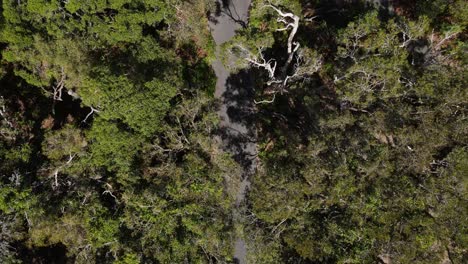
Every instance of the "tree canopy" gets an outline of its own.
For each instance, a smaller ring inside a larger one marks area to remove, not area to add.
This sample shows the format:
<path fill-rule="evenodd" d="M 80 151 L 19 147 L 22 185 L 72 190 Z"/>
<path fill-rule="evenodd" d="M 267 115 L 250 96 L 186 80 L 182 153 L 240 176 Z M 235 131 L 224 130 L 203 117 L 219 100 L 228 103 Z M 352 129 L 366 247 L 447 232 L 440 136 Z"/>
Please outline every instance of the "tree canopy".
<path fill-rule="evenodd" d="M 468 257 L 468 198 L 467 185 L 468 163 L 467 2 L 462 0 L 372 1 L 338 1 L 252 0 L 248 23 L 242 23 L 233 38 L 216 48 L 209 27 L 221 22 L 215 19 L 233 5 L 230 1 L 188 0 L 35 0 L 1 1 L 0 22 L 0 263 L 235 263 L 235 241 L 240 238 L 247 243 L 247 263 L 464 263 Z M 241 124 L 249 132 L 241 139 L 228 137 L 226 122 Z M 245 140 L 254 146 L 255 153 L 237 153 L 225 145 L 239 146 Z M 221 60 L 229 71 L 217 81 L 213 68 Z M 243 183 L 246 187 L 246 200 L 238 200 Z M 244 160 L 255 167 L 247 173 Z M 219 117 L 224 109 L 228 117 Z"/>

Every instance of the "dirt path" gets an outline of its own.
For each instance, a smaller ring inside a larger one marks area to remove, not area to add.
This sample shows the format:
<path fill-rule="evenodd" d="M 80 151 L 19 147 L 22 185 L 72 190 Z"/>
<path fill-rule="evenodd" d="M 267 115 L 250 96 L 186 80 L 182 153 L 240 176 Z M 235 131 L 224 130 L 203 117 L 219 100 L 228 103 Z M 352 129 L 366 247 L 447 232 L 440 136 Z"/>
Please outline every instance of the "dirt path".
<path fill-rule="evenodd" d="M 250 118 L 254 109 L 252 104 L 253 88 L 252 82 L 249 74 L 243 71 L 231 75 L 221 62 L 218 57 L 212 66 L 217 77 L 215 96 L 220 99 L 222 103 L 218 113 L 221 119 L 221 123 L 222 133 L 221 137 L 223 147 L 228 150 L 243 167 L 242 181 L 236 193 L 236 198 L 237 210 L 245 197 L 246 191 L 250 184 L 249 178 L 253 174 L 255 166 L 253 159 L 256 153 L 255 143 L 251 140 L 253 137 L 253 128 Z M 236 31 L 246 24 L 248 19 L 248 9 L 250 5 L 250 0 L 224 0 L 219 2 L 219 11 L 211 18 L 210 25 L 212 35 L 216 43 L 216 53 L 219 57 L 220 49 L 220 45 L 234 37 Z M 245 241 L 239 237 L 235 242 L 235 248 L 234 257 L 237 263 L 246 263 L 246 256 L 247 250 Z M 239 215 L 239 212 L 233 212 L 234 216 Z"/>

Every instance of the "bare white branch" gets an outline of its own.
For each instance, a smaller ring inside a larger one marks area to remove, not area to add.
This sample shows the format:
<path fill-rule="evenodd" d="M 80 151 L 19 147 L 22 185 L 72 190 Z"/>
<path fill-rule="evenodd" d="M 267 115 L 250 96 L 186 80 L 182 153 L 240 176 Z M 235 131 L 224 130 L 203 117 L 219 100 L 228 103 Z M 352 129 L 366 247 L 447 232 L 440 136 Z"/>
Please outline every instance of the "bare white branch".
<path fill-rule="evenodd" d="M 82 123 L 86 123 L 87 119 L 94 113 L 97 112 L 95 113 L 99 113 L 99 110 L 96 109 L 91 106 L 90 105 L 91 110 L 82 122 Z"/>
<path fill-rule="evenodd" d="M 105 185 L 107 187 L 105 191 L 101 194 L 108 194 L 112 197 L 118 202 L 118 200 L 116 196 L 112 193 L 112 189 L 113 189 L 112 185 L 106 182 Z"/>
<path fill-rule="evenodd" d="M 59 186 L 58 179 L 58 171 L 59 173 L 58 169 L 56 169 L 53 174 L 54 179 L 54 183 L 52 185 L 53 189 L 57 188 Z"/>
<path fill-rule="evenodd" d="M 106 190 L 101 194 L 108 194 L 116 200 L 117 200 L 117 197 L 114 195 L 113 194 L 110 190 Z"/>
<path fill-rule="evenodd" d="M 7 112 L 6 107 L 4 103 L 4 99 L 3 96 L 0 96 L 0 106 L 1 104 L 0 111 L 0 115 L 5 121 L 10 128 L 14 128 L 14 127 L 11 121 L 8 120 L 7 116 Z"/>
<path fill-rule="evenodd" d="M 316 18 L 320 16 L 318 15 L 315 16 L 303 19 L 305 20 L 303 21 L 310 22 L 311 22 Z"/>
<path fill-rule="evenodd" d="M 27 212 L 24 212 L 25 218 L 27 222 L 28 226 L 28 228 L 29 230 L 32 225 L 32 223 L 28 216 Z"/>
<path fill-rule="evenodd" d="M 288 54 L 294 53 L 293 52 L 293 41 L 294 37 L 297 32 L 299 25 L 300 18 L 296 15 L 292 13 L 286 13 L 282 11 L 278 8 L 271 4 L 268 4 L 263 7 L 269 7 L 275 10 L 281 17 L 277 19 L 277 21 L 286 24 L 285 28 L 279 30 L 279 31 L 283 31 L 291 27 L 292 29 L 289 36 L 287 46 L 288 44 Z M 288 18 L 293 21 L 289 22 L 287 21 L 287 17 Z"/>
<path fill-rule="evenodd" d="M 254 103 L 257 104 L 269 104 L 274 102 L 276 95 L 276 93 L 274 93 L 272 99 L 270 100 L 264 100 L 258 101 L 254 100 Z"/>
<path fill-rule="evenodd" d="M 70 164 L 73 159 L 76 155 L 77 154 L 73 154 L 73 156 L 70 152 L 69 157 L 69 158 L 67 162 L 66 163 L 66 164 Z"/>
<path fill-rule="evenodd" d="M 62 91 L 64 87 L 64 82 L 66 78 L 66 73 L 65 75 L 64 70 L 62 66 L 61 69 L 61 74 L 60 79 L 53 88 L 54 92 L 53 93 L 53 99 L 57 101 L 62 101 Z"/>
<path fill-rule="evenodd" d="M 445 33 L 445 37 L 435 46 L 435 50 L 441 49 L 440 48 L 444 43 L 445 42 L 450 39 L 454 37 L 460 33 L 458 32 L 452 32 L 454 33 L 446 34 Z"/>

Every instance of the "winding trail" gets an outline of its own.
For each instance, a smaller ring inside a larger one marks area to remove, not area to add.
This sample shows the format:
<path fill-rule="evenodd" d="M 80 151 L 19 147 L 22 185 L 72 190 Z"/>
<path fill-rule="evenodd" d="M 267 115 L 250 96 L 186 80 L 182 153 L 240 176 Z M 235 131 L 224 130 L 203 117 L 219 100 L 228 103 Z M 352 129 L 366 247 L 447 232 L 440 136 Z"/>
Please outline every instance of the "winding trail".
<path fill-rule="evenodd" d="M 210 17 L 209 24 L 212 36 L 216 44 L 216 58 L 212 65 L 217 78 L 215 95 L 221 102 L 218 114 L 221 119 L 221 144 L 225 150 L 232 154 L 236 161 L 240 163 L 243 169 L 242 175 L 238 175 L 242 180 L 240 185 L 236 191 L 236 208 L 233 213 L 234 219 L 238 221 L 241 214 L 240 208 L 246 197 L 246 192 L 250 185 L 250 177 L 254 174 L 256 166 L 255 160 L 257 152 L 255 140 L 256 135 L 252 118 L 255 112 L 253 85 L 251 75 L 248 70 L 242 70 L 238 73 L 232 74 L 228 71 L 221 61 L 220 57 L 221 45 L 230 40 L 235 36 L 237 30 L 248 24 L 249 7 L 252 0 L 217 0 L 218 8 L 217 12 Z M 246 263 L 247 247 L 246 242 L 239 236 L 234 243 L 234 258 L 236 263 L 242 264 Z M 382 9 L 386 9 L 390 12 L 393 12 L 392 0 L 366 0 Z M 342 0 L 335 0 L 338 7 L 346 1 Z"/>
<path fill-rule="evenodd" d="M 247 23 L 250 0 L 219 0 L 218 12 L 211 17 L 209 24 L 213 38 L 216 44 L 216 59 L 212 65 L 217 78 L 215 97 L 221 100 L 221 105 L 218 113 L 221 119 L 221 143 L 224 149 L 230 152 L 238 162 L 242 165 L 243 171 L 242 175 L 238 175 L 242 180 L 240 185 L 236 193 L 236 209 L 233 213 L 235 220 L 239 213 L 239 209 L 241 204 L 245 198 L 246 192 L 250 185 L 250 176 L 255 172 L 255 164 L 256 146 L 252 139 L 255 138 L 252 124 L 248 121 L 254 110 L 252 103 L 253 99 L 253 84 L 249 74 L 245 71 L 241 71 L 240 73 L 232 74 L 227 70 L 219 58 L 220 50 L 220 45 L 228 41 L 235 36 L 235 31 L 241 28 Z M 236 263 L 245 264 L 246 260 L 247 247 L 245 241 L 241 238 L 237 238 L 234 245 L 234 256 Z"/>

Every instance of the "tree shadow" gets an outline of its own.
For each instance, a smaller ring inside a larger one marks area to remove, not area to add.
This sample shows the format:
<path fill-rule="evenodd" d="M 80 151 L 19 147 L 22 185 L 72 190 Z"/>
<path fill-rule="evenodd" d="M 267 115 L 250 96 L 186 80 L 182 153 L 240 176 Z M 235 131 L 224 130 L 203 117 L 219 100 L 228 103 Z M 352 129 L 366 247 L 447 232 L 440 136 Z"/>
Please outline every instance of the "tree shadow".
<path fill-rule="evenodd" d="M 253 100 L 255 94 L 254 89 L 253 74 L 251 70 L 247 69 L 243 69 L 237 73 L 230 75 L 227 79 L 225 84 L 226 90 L 222 96 L 222 102 L 226 107 L 227 120 L 225 120 L 225 125 L 218 130 L 219 134 L 223 140 L 225 149 L 232 153 L 235 160 L 248 172 L 250 171 L 256 156 L 255 143 L 255 118 L 256 112 Z"/>
<path fill-rule="evenodd" d="M 227 16 L 229 18 L 233 21 L 238 24 L 243 28 L 247 28 L 247 22 L 243 20 L 236 7 L 232 2 L 232 0 L 219 0 L 221 1 L 216 1 L 215 5 L 215 12 L 208 17 L 209 21 L 215 24 L 219 23 L 219 20 L 217 18 L 223 15 Z M 243 19 L 247 20 L 246 18 Z"/>
<path fill-rule="evenodd" d="M 21 261 L 25 263 L 33 263 L 42 264 L 48 263 L 52 264 L 67 263 L 72 263 L 75 261 L 73 257 L 69 257 L 67 254 L 67 250 L 66 246 L 61 243 L 49 245 L 50 246 L 34 247 L 29 247 L 22 243 L 18 243 L 15 247 L 18 252 L 18 256 Z"/>
<path fill-rule="evenodd" d="M 222 0 L 222 6 L 223 8 L 222 13 L 229 17 L 232 20 L 244 28 L 248 27 L 246 21 L 244 21 L 239 13 L 238 13 L 237 9 L 233 3 L 232 5 L 232 0 Z"/>
<path fill-rule="evenodd" d="M 317 11 L 318 19 L 323 20 L 329 25 L 338 28 L 343 28 L 347 26 L 350 21 L 372 9 L 369 4 L 363 1 L 358 1 L 354 0 L 348 1 L 343 0 L 329 1 L 323 0 L 315 7 Z"/>
<path fill-rule="evenodd" d="M 253 100 L 255 94 L 254 90 L 253 71 L 249 69 L 244 69 L 236 73 L 231 75 L 227 78 L 226 83 L 226 90 L 223 94 L 223 101 L 228 107 L 228 115 L 231 121 L 235 123 L 239 123 L 245 126 L 253 125 L 253 115 L 255 106 Z"/>

